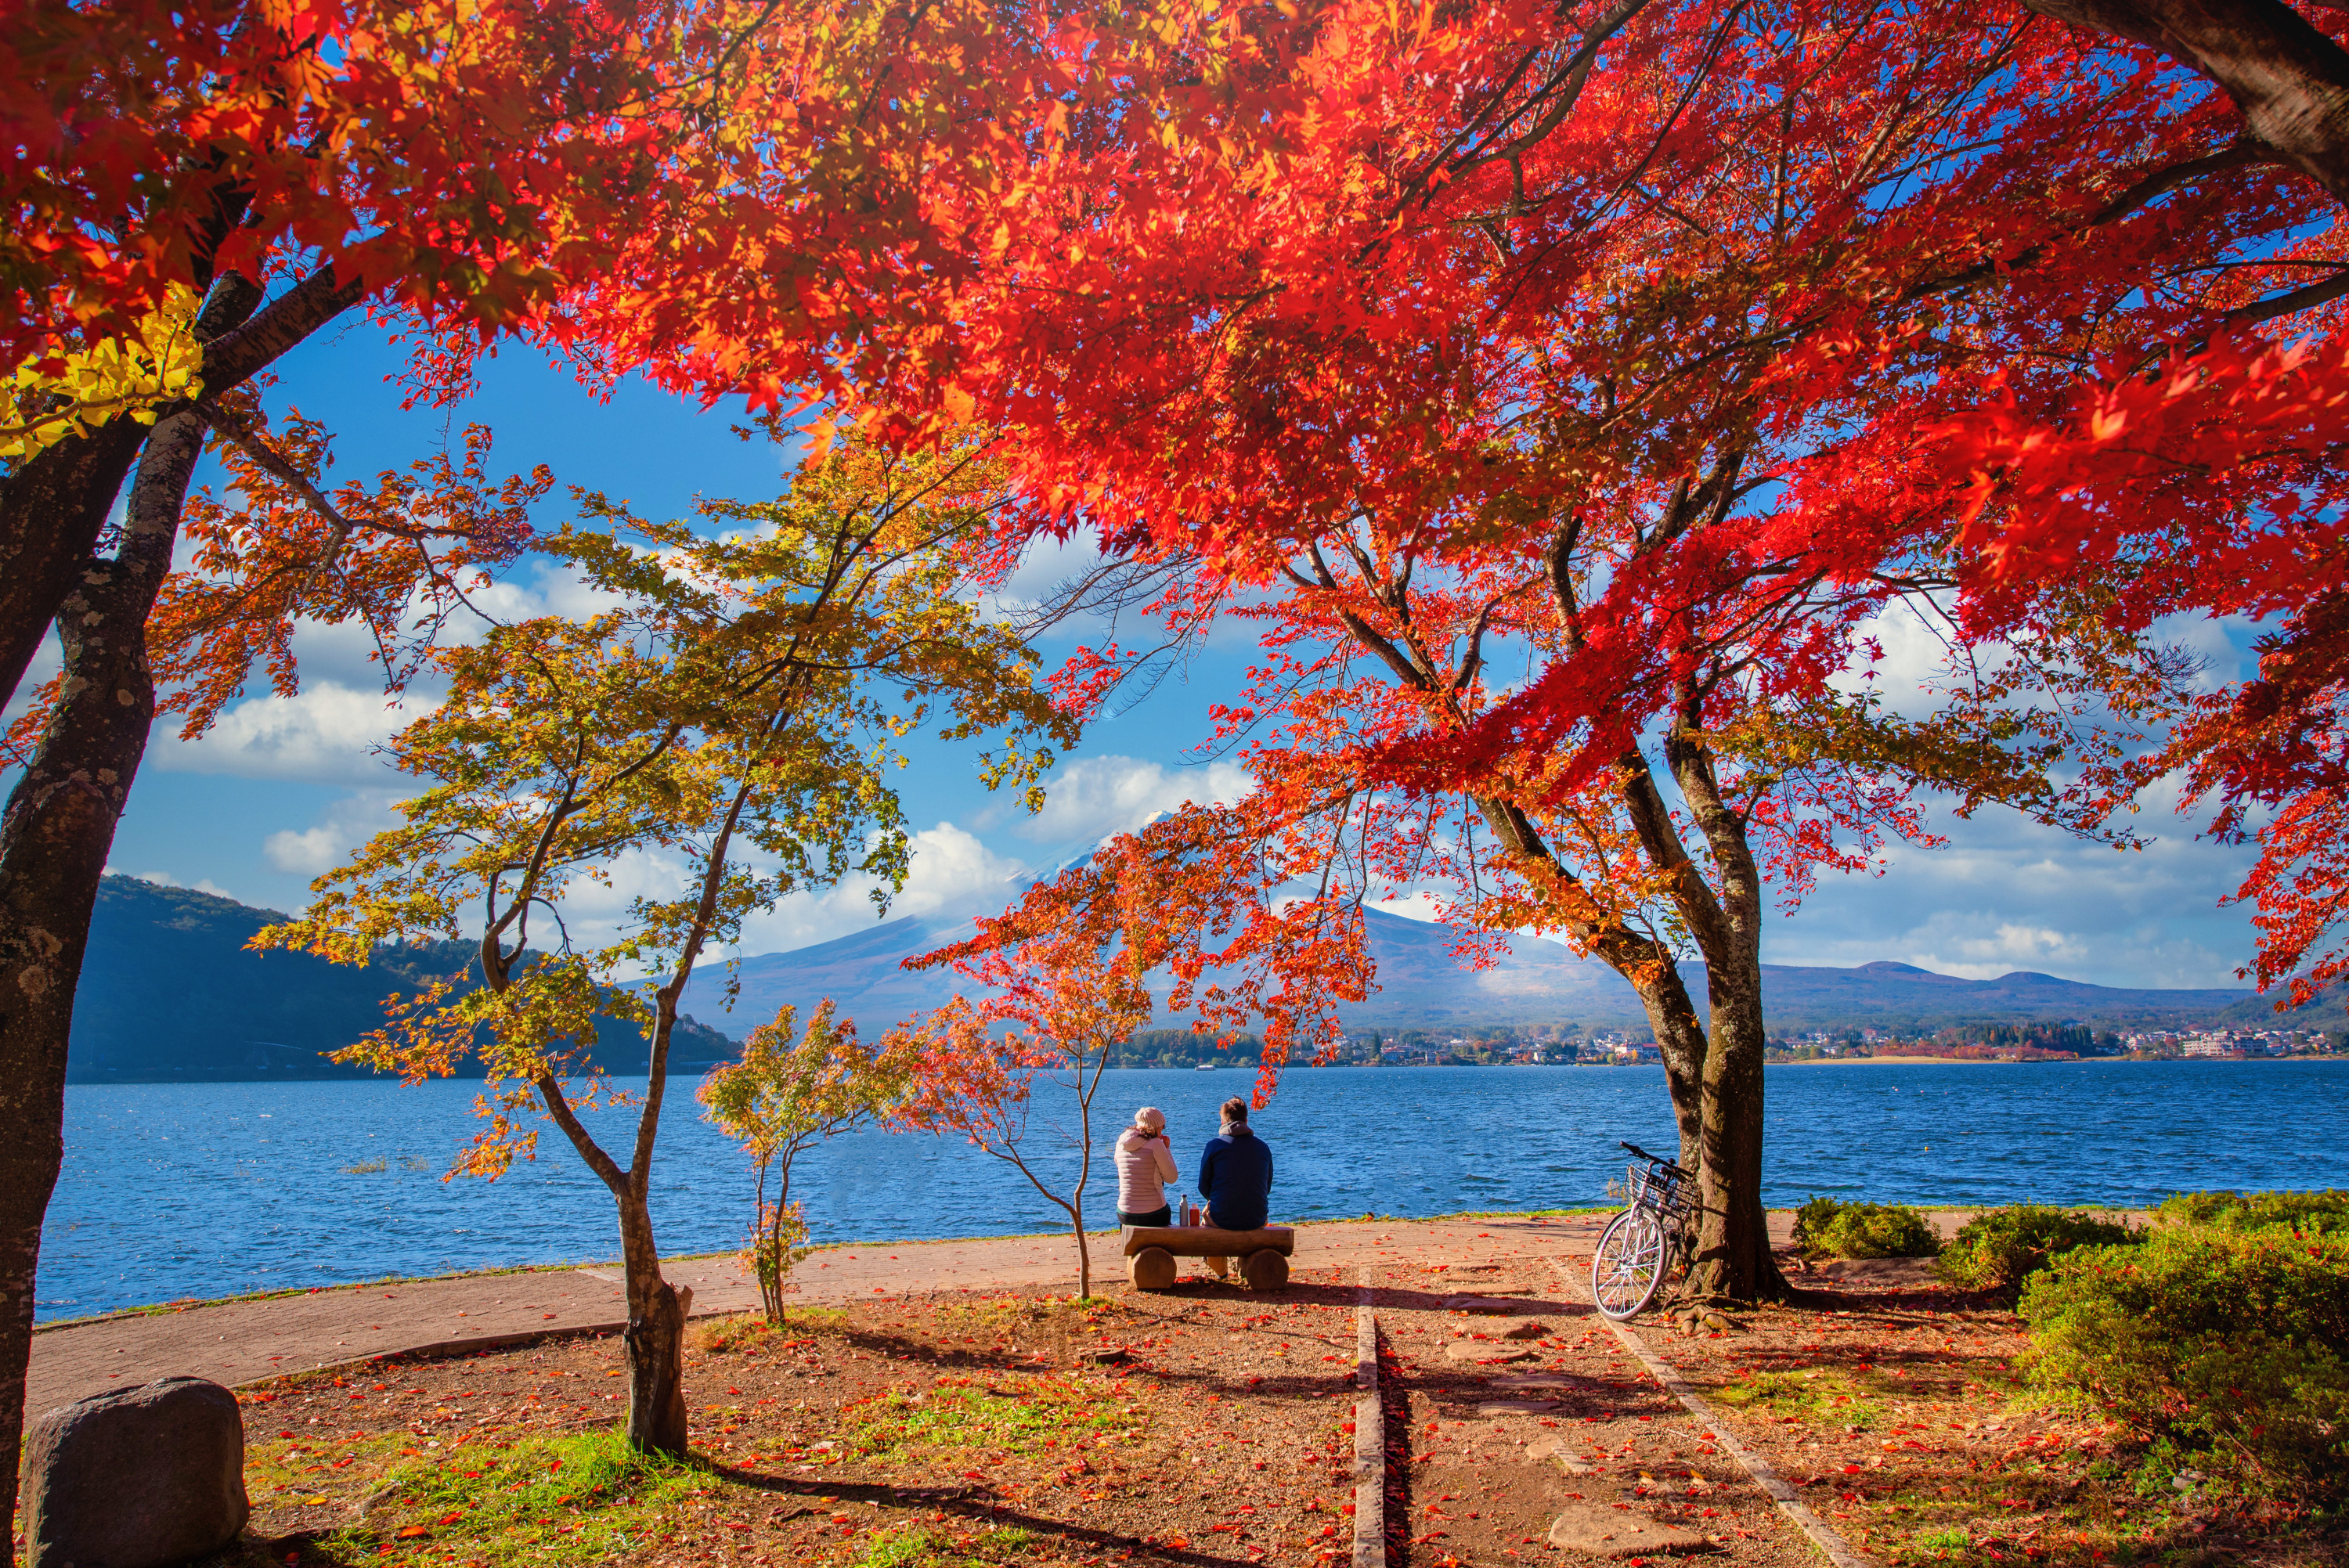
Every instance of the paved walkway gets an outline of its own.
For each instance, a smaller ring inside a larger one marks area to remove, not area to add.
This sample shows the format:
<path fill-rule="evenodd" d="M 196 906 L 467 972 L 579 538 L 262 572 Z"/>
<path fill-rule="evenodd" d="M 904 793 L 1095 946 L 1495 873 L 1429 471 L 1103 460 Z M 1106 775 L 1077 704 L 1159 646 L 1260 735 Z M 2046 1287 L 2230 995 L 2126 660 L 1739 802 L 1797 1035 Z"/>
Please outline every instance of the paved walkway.
<path fill-rule="evenodd" d="M 352 1287 L 120 1316 L 36 1332 L 29 1367 L 28 1412 L 36 1415 L 89 1393 L 173 1375 L 195 1375 L 232 1385 L 397 1351 L 489 1349 L 551 1333 L 616 1330 L 625 1319 L 623 1283 L 617 1267 L 549 1269 Z M 794 1271 L 794 1300 L 828 1304 L 929 1293 L 1075 1284 L 1074 1246 L 1066 1237 L 1014 1237 L 957 1242 L 848 1245 L 818 1251 Z M 1553 1218 L 1313 1223 L 1299 1227 L 1296 1265 L 1319 1269 L 1371 1263 L 1424 1264 L 1461 1257 L 1480 1239 L 1514 1239 L 1586 1257 L 1607 1215 Z M 752 1309 L 758 1293 L 730 1255 L 666 1262 L 666 1277 L 694 1291 L 695 1317 Z M 1116 1232 L 1092 1238 L 1096 1288 L 1123 1286 Z"/>
<path fill-rule="evenodd" d="M 32 1417 L 93 1392 L 173 1375 L 195 1375 L 233 1386 L 291 1372 L 401 1352 L 461 1353 L 554 1334 L 616 1331 L 625 1322 L 624 1284 L 617 1267 L 586 1267 L 447 1277 L 394 1284 L 325 1287 L 299 1295 L 195 1305 L 36 1331 L 26 1408 Z M 1026 1236 L 951 1242 L 854 1244 L 823 1249 L 803 1261 L 793 1275 L 792 1299 L 822 1305 L 940 1292 L 1076 1284 L 1075 1249 L 1066 1236 Z M 1316 1222 L 1299 1226 L 1295 1264 L 1303 1269 L 1454 1262 L 1491 1250 L 1474 1244 L 1485 1240 L 1586 1259 L 1609 1214 L 1556 1217 Z M 754 1309 L 758 1293 L 730 1254 L 666 1261 L 666 1277 L 694 1291 L 694 1317 Z M 1097 1288 L 1123 1288 L 1115 1231 L 1092 1238 Z M 1947 1238 L 1971 1215 L 1971 1211 L 1933 1211 L 1928 1216 Z M 1774 1244 L 1789 1241 L 1792 1212 L 1774 1210 L 1769 1218 Z"/>

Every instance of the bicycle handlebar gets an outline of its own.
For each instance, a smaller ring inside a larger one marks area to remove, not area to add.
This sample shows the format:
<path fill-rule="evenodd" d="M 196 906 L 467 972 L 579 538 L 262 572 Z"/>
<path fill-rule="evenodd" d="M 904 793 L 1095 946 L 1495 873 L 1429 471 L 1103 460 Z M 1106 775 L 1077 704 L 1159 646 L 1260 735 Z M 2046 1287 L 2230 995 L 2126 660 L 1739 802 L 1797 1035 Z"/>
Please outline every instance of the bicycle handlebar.
<path fill-rule="evenodd" d="M 1676 1162 L 1652 1154 L 1628 1141 L 1619 1141 L 1619 1146 L 1639 1158 L 1665 1167 L 1680 1174 L 1686 1175 Z"/>

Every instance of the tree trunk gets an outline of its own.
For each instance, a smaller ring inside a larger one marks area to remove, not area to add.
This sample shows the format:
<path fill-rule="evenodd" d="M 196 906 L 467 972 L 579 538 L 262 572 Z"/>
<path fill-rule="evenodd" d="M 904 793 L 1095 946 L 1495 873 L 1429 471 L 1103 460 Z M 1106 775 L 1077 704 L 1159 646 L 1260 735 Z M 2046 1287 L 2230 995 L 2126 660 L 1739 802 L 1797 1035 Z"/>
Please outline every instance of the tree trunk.
<path fill-rule="evenodd" d="M 119 820 L 147 742 L 156 700 L 145 645 L 145 621 L 171 564 L 181 500 L 202 446 L 203 426 L 191 410 L 160 419 L 147 440 L 116 559 L 83 559 L 57 617 L 65 659 L 62 697 L 0 820 L 0 1124 L 9 1130 L 0 1146 L 0 1491 L 13 1521 L 42 1221 L 61 1164 L 64 1088 L 75 996 L 95 899 Z M 233 276 L 225 280 L 201 321 L 213 329 L 250 313 L 258 293 Z"/>
<path fill-rule="evenodd" d="M 765 1229 L 766 1245 L 769 1254 L 768 1266 L 761 1267 L 760 1260 L 753 1258 L 754 1271 L 758 1273 L 764 1313 L 771 1326 L 780 1328 L 783 1322 L 782 1290 L 784 1273 L 784 1232 L 788 1211 L 789 1170 L 787 1165 L 771 1212 L 764 1202 L 765 1168 L 761 1168 L 758 1199 L 761 1223 Z"/>
<path fill-rule="evenodd" d="M 123 481 L 150 431 L 132 419 L 119 417 L 86 435 L 67 438 L 43 450 L 0 481 L 0 707 L 12 699 L 79 571 L 96 554 L 100 532 Z"/>
<path fill-rule="evenodd" d="M 647 1203 L 641 1192 L 622 1195 L 620 1212 L 628 1309 L 624 1342 L 628 1360 L 629 1395 L 626 1439 L 637 1450 L 681 1458 L 687 1453 L 690 1432 L 682 1377 L 682 1345 L 692 1293 L 671 1286 L 663 1276 Z"/>
<path fill-rule="evenodd" d="M 629 1371 L 628 1442 L 639 1450 L 682 1458 L 689 1441 L 689 1424 L 682 1381 L 682 1343 L 692 1292 L 673 1287 L 664 1279 L 647 1204 L 650 1161 L 648 1146 L 631 1169 L 624 1171 L 589 1133 L 565 1099 L 561 1080 L 545 1071 L 533 1081 L 548 1114 L 614 1197 L 621 1234 L 628 1317 L 623 1336 Z M 494 929 L 483 940 L 488 984 L 502 990 L 512 984 L 508 954 L 489 953 L 497 934 Z M 647 1096 L 647 1112 L 657 1111 L 657 1102 Z M 640 1119 L 640 1137 L 647 1135 L 647 1125 Z M 655 1063 L 663 1061 L 657 1039 Z"/>
<path fill-rule="evenodd" d="M 1743 1302 L 1783 1298 L 1790 1293 L 1772 1253 L 1761 1191 L 1765 1093 L 1763 1014 L 1758 958 L 1750 964 L 1708 965 L 1712 1026 L 1702 1083 L 1702 1218 L 1688 1290 L 1697 1298 Z"/>
<path fill-rule="evenodd" d="M 1091 1086 L 1086 1085 L 1084 1061 L 1081 1056 L 1076 1061 L 1074 1077 L 1078 1090 L 1078 1111 L 1081 1160 L 1078 1179 L 1074 1186 L 1071 1213 L 1076 1235 L 1080 1268 L 1079 1298 L 1085 1301 L 1092 1297 L 1089 1244 L 1084 1227 L 1083 1197 L 1089 1181 L 1092 1145 L 1090 1119 L 1090 1109 L 1092 1091 L 1098 1088 L 1101 1069 L 1109 1057 L 1106 1047 L 1096 1057 Z"/>
<path fill-rule="evenodd" d="M 2145 45 L 2206 76 L 2235 100 L 2250 133 L 2282 161 L 2314 179 L 2344 204 L 2349 204 L 2349 54 L 2282 0 L 2023 0 L 2031 11 Z"/>
<path fill-rule="evenodd" d="M 150 435 L 149 428 L 124 415 L 49 447 L 0 480 L 0 707 L 11 700 L 82 564 L 92 556 L 124 478 Z M 321 269 L 254 315 L 250 283 L 238 278 L 235 292 L 216 289 L 197 324 L 197 335 L 206 340 L 202 378 L 207 397 L 230 389 L 261 370 L 361 297 L 356 285 L 337 286 L 330 268 Z M 241 303 L 234 320 L 216 313 L 215 307 L 233 297 Z"/>
<path fill-rule="evenodd" d="M 771 1327 L 781 1328 L 785 1321 L 781 1273 L 776 1271 L 763 1275 L 760 1278 L 762 1313 Z"/>
<path fill-rule="evenodd" d="M 1695 1012 L 1683 978 L 1674 965 L 1661 975 L 1632 976 L 1632 984 L 1657 1039 L 1667 1078 L 1668 1092 L 1679 1140 L 1678 1163 L 1692 1176 L 1701 1176 L 1705 1161 L 1703 1132 L 1704 1077 L 1708 1043 L 1705 1026 Z"/>
<path fill-rule="evenodd" d="M 1691 866 L 1683 868 L 1676 894 L 1678 905 L 1706 959 L 1710 1011 L 1703 1082 L 1703 1152 L 1701 1222 L 1687 1292 L 1695 1298 L 1743 1302 L 1784 1298 L 1792 1293 L 1775 1264 L 1761 1194 L 1764 1138 L 1765 1030 L 1759 953 L 1764 899 L 1761 869 L 1752 851 L 1744 816 L 1723 799 L 1702 724 L 1702 698 L 1692 690 L 1683 694 L 1680 714 L 1665 742 L 1665 759 L 1711 853 L 1716 882 L 1708 885 Z"/>

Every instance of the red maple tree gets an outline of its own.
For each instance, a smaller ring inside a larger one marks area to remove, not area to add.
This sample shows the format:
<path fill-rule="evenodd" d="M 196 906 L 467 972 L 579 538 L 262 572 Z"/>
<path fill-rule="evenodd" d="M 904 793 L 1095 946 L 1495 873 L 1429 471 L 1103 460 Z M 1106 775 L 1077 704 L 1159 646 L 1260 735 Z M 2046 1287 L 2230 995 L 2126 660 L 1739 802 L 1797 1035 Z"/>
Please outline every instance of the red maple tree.
<path fill-rule="evenodd" d="M 1255 761 L 1271 800 L 1300 820 L 1350 799 L 1393 816 L 1369 841 L 1405 844 L 1466 889 L 1454 909 L 1478 926 L 1552 925 L 1618 965 L 1648 999 L 1683 1111 L 1684 1154 L 1708 1182 L 1700 1286 L 1743 1297 L 1776 1287 L 1760 1221 L 1760 942 L 1770 880 L 1796 894 L 1818 868 L 1865 866 L 1884 835 L 1916 834 L 1918 787 L 2093 830 L 2135 780 L 2131 749 L 2179 703 L 2180 666 L 2112 612 L 2114 573 L 2068 577 L 1993 625 L 1973 614 L 1974 547 L 1947 453 L 1993 384 L 2020 398 L 2029 422 L 2076 394 L 2081 366 L 2264 318 L 2304 326 L 2309 269 L 2333 268 L 2328 196 L 2244 137 L 2232 103 L 2105 40 L 1989 5 L 1491 9 L 1454 20 L 1340 5 L 1216 38 L 1221 79 L 1066 175 L 1067 200 L 1008 242 L 1004 285 L 1031 298 L 1020 337 L 978 374 L 980 403 L 1019 421 L 1036 527 L 1090 528 L 1181 583 L 1161 604 L 1187 621 L 1256 601 L 1279 652 L 1227 714 L 1235 731 L 1270 727 Z M 1901 599 L 1943 627 L 1954 649 L 1930 714 L 1904 717 L 1845 684 L 1872 663 L 1871 623 Z M 1704 956 L 1709 1021 L 1676 973 L 1680 951 Z"/>

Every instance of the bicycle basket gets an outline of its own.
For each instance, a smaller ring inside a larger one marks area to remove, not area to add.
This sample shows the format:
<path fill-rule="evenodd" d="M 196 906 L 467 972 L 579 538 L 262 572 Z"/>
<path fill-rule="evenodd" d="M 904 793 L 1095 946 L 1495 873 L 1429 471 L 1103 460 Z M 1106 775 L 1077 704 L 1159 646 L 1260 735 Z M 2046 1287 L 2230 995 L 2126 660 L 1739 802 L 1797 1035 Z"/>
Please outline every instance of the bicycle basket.
<path fill-rule="evenodd" d="M 1665 1215 L 1676 1217 L 1687 1212 L 1682 1182 L 1680 1177 L 1661 1168 L 1632 1166 L 1627 1169 L 1627 1189 L 1630 1202 L 1635 1207 L 1647 1208 Z"/>

